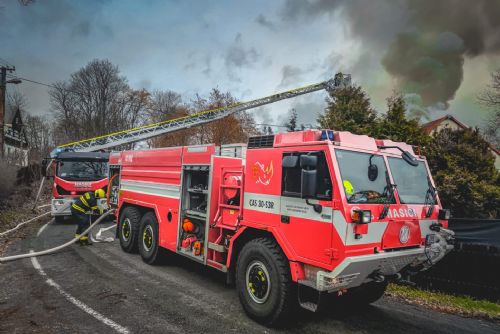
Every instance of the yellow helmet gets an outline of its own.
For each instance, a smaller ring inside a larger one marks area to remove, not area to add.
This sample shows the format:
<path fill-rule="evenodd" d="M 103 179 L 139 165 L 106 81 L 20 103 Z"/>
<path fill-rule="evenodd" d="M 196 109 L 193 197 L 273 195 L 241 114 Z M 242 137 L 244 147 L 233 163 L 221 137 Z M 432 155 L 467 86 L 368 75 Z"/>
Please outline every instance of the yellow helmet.
<path fill-rule="evenodd" d="M 106 195 L 104 190 L 102 189 L 97 189 L 95 192 L 95 197 L 98 198 L 104 198 L 105 196 Z"/>

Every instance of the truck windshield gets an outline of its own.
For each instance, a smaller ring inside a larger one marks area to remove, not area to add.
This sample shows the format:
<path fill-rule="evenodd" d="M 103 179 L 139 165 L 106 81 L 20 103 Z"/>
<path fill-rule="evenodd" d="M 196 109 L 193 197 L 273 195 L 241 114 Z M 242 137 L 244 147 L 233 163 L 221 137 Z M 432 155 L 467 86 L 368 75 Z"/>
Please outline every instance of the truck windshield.
<path fill-rule="evenodd" d="M 387 197 L 390 195 L 386 179 L 386 175 L 387 169 L 382 156 L 372 154 L 342 150 L 336 149 L 335 151 L 339 166 L 344 190 L 347 198 L 348 203 L 382 204 L 388 201 Z M 369 177 L 369 168 L 376 169 L 372 166 L 376 166 L 377 173 L 372 173 Z M 393 197 L 389 202 L 393 202 Z"/>
<path fill-rule="evenodd" d="M 405 162 L 402 158 L 388 158 L 389 164 L 394 181 L 397 185 L 397 191 L 399 195 L 400 201 L 403 204 L 424 204 L 429 187 L 428 179 L 429 177 L 424 162 L 420 161 L 419 162 L 418 166 L 414 167 Z"/>
<path fill-rule="evenodd" d="M 65 180 L 70 181 L 93 181 L 100 180 L 106 178 L 108 173 L 107 162 L 99 161 L 69 161 L 65 160 L 59 162 L 57 170 L 57 176 Z"/>

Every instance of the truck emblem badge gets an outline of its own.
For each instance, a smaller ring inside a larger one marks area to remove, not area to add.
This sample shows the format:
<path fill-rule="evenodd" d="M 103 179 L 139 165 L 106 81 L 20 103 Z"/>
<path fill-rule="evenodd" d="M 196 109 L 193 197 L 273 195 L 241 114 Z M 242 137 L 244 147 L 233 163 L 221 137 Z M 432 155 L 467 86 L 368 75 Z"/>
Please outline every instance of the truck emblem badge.
<path fill-rule="evenodd" d="M 252 175 L 257 184 L 269 185 L 270 182 L 273 176 L 273 164 L 272 159 L 267 167 L 263 164 L 259 162 L 255 162 L 253 166 L 252 167 Z"/>
<path fill-rule="evenodd" d="M 400 242 L 403 244 L 407 243 L 409 239 L 410 235 L 410 228 L 406 225 L 405 225 L 400 229 L 399 238 Z"/>

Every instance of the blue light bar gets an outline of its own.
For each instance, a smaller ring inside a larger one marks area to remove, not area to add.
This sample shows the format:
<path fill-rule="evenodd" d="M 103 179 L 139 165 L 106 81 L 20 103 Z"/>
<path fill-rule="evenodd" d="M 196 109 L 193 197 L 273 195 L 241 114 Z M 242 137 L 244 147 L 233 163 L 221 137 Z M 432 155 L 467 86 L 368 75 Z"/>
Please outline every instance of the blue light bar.
<path fill-rule="evenodd" d="M 64 148 L 56 147 L 51 151 L 50 156 L 51 158 L 55 158 L 57 157 L 59 153 L 66 152 L 74 151 L 73 149 L 69 148 Z"/>
<path fill-rule="evenodd" d="M 322 130 L 321 135 L 321 140 L 327 140 L 334 141 L 334 132 L 331 130 Z"/>

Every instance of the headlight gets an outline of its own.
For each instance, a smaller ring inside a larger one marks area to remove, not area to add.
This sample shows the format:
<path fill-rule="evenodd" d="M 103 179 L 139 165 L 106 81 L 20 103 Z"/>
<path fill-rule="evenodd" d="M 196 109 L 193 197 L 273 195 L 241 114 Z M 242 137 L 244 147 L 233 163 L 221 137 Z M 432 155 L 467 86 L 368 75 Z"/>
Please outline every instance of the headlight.
<path fill-rule="evenodd" d="M 360 224 L 367 224 L 371 222 L 371 210 L 355 210 L 352 212 L 352 216 L 353 222 Z"/>

